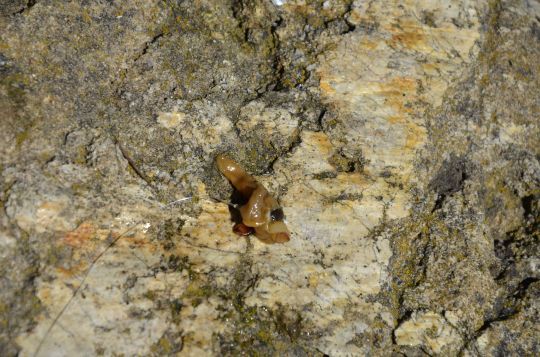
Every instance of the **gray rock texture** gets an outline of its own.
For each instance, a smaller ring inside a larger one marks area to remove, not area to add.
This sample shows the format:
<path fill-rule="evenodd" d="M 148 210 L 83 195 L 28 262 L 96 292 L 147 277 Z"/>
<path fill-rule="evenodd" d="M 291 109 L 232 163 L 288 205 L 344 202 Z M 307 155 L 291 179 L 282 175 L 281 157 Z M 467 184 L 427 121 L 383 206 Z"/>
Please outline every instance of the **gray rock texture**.
<path fill-rule="evenodd" d="M 538 355 L 540 330 L 540 3 L 534 0 L 460 0 L 322 1 L 288 0 L 112 1 L 0 0 L 0 356 L 146 355 L 333 355 L 479 356 Z M 252 237 L 235 236 L 227 203 L 233 189 L 215 168 L 214 157 L 221 152 L 233 157 L 269 189 L 282 204 L 292 236 L 289 243 L 267 245 Z"/>

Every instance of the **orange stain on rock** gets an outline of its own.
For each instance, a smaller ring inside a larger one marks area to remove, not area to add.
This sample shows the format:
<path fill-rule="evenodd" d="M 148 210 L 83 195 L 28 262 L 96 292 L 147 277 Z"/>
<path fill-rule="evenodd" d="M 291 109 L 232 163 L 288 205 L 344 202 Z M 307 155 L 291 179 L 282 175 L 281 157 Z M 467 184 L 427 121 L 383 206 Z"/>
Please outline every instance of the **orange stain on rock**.
<path fill-rule="evenodd" d="M 412 150 L 425 141 L 426 133 L 426 129 L 423 127 L 413 123 L 407 123 L 407 134 L 406 139 L 405 148 Z"/>
<path fill-rule="evenodd" d="M 320 84 L 320 88 L 327 96 L 335 93 L 335 89 L 333 87 L 329 82 L 329 81 L 321 79 Z M 325 73 L 321 73 L 321 77 L 322 77 L 327 74 Z"/>
<path fill-rule="evenodd" d="M 392 38 L 388 42 L 389 45 L 393 47 L 404 47 L 408 49 L 423 49 L 426 45 L 426 36 L 424 31 L 422 27 L 418 25 L 416 21 L 410 20 L 401 20 L 397 25 L 393 25 L 388 29 L 391 34 L 392 32 Z"/>
<path fill-rule="evenodd" d="M 76 229 L 70 232 L 67 232 L 63 239 L 64 243 L 72 247 L 79 248 L 86 244 L 86 243 L 95 233 L 95 227 L 91 224 L 87 222 L 83 222 L 85 223 L 80 224 Z"/>
<path fill-rule="evenodd" d="M 393 77 L 390 81 L 381 84 L 381 90 L 387 98 L 386 104 L 393 108 L 397 113 L 388 117 L 389 123 L 398 125 L 400 124 L 405 125 L 406 131 L 406 140 L 404 148 L 412 150 L 424 141 L 426 133 L 424 128 L 413 122 L 414 109 L 412 105 L 406 105 L 417 99 L 417 81 L 409 77 Z"/>
<path fill-rule="evenodd" d="M 315 144 L 318 148 L 321 153 L 326 156 L 330 155 L 330 154 L 334 148 L 327 135 L 323 132 L 312 132 L 307 134 L 309 137 L 305 139 Z"/>
<path fill-rule="evenodd" d="M 389 123 L 394 124 L 404 123 L 405 121 L 404 117 L 400 115 L 392 115 L 394 116 L 389 116 L 388 119 Z"/>
<path fill-rule="evenodd" d="M 381 86 L 381 91 L 388 95 L 393 95 L 402 97 L 404 94 L 408 95 L 415 94 L 417 85 L 416 80 L 410 77 L 393 77 L 390 81 L 381 83 L 380 88 Z"/>
<path fill-rule="evenodd" d="M 88 269 L 96 257 L 109 247 L 110 243 L 115 241 L 114 247 L 124 247 L 149 250 L 152 251 L 157 248 L 149 242 L 144 233 L 137 230 L 130 232 L 128 227 L 122 231 L 113 231 L 109 229 L 102 229 L 90 222 L 82 222 L 75 230 L 67 232 L 63 237 L 58 240 L 58 249 L 66 247 L 70 248 L 70 259 L 61 265 L 56 266 L 56 271 L 66 277 L 72 277 Z"/>
<path fill-rule="evenodd" d="M 394 122 L 398 123 L 403 122 L 403 119 L 398 119 L 405 114 L 411 114 L 413 111 L 412 107 L 405 104 L 416 98 L 416 93 L 417 83 L 413 78 L 407 77 L 393 77 L 390 81 L 381 83 L 380 86 L 381 93 L 387 98 L 386 104 L 395 110 L 397 114 L 390 117 L 389 120 L 392 124 Z"/>
<path fill-rule="evenodd" d="M 360 45 L 364 48 L 369 50 L 373 50 L 377 48 L 379 46 L 379 42 L 368 40 L 370 39 L 364 38 L 360 41 Z"/>
<path fill-rule="evenodd" d="M 134 248 L 140 249 L 144 249 L 148 251 L 154 251 L 158 249 L 157 245 L 150 242 L 147 237 L 145 233 L 138 231 L 128 234 L 123 235 L 122 236 L 123 232 L 115 232 L 111 233 L 111 239 L 115 240 L 121 235 L 122 235 L 115 245 L 119 247 L 124 246 L 128 246 Z"/>

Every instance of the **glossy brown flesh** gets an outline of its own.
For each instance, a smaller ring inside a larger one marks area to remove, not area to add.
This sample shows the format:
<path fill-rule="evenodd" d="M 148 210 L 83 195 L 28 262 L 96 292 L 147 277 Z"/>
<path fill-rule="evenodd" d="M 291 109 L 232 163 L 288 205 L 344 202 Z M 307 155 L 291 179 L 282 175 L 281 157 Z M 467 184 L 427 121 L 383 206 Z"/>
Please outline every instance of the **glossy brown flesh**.
<path fill-rule="evenodd" d="M 265 187 L 251 176 L 237 163 L 231 159 L 223 155 L 218 155 L 216 159 L 217 166 L 220 171 L 231 183 L 240 194 L 247 200 L 246 204 L 242 205 L 239 209 L 242 219 L 242 225 L 246 227 L 251 227 L 254 231 L 256 236 L 262 241 L 266 243 L 283 243 L 290 240 L 290 234 L 283 220 L 283 215 L 276 215 L 272 212 L 280 212 L 281 208 L 275 198 L 269 194 Z M 246 232 L 248 231 L 237 224 L 235 227 L 235 233 Z"/>

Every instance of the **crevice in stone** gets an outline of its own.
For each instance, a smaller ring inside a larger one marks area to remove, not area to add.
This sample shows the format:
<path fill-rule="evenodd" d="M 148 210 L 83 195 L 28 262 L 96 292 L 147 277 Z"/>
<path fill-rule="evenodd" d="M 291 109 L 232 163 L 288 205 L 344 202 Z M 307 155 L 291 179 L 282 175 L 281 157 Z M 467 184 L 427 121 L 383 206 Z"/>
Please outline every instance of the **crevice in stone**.
<path fill-rule="evenodd" d="M 321 353 L 322 357 L 329 357 L 330 355 L 325 353 L 321 350 L 319 348 L 315 348 L 316 351 L 320 353 Z"/>
<path fill-rule="evenodd" d="M 397 344 L 396 333 L 397 329 L 405 322 L 409 320 L 411 317 L 414 311 L 412 310 L 408 310 L 404 312 L 403 315 L 398 318 L 396 322 L 396 326 L 392 331 L 392 341 L 394 345 L 399 345 Z"/>
<path fill-rule="evenodd" d="M 323 120 L 325 115 L 327 111 L 327 108 L 325 107 L 323 107 L 317 119 L 318 132 L 319 131 L 325 132 L 324 131 L 323 124 Z"/>
<path fill-rule="evenodd" d="M 287 155 L 292 153 L 295 149 L 297 147 L 302 143 L 301 135 L 301 131 L 300 130 L 291 143 L 285 150 L 285 151 L 278 155 L 269 163 L 267 168 L 265 171 L 271 174 L 274 170 L 274 165 L 277 161 L 279 159 Z"/>
<path fill-rule="evenodd" d="M 45 160 L 44 165 L 45 166 L 49 165 L 51 163 L 56 159 L 56 155 L 52 155 L 52 156 Z"/>
<path fill-rule="evenodd" d="M 274 48 L 273 59 L 272 67 L 274 71 L 274 82 L 267 86 L 267 90 L 272 91 L 279 91 L 284 89 L 283 80 L 284 75 L 285 71 L 280 54 L 281 44 L 280 39 L 277 33 L 278 28 L 282 25 L 283 20 L 280 16 L 277 21 L 273 23 L 270 29 L 270 33 L 272 37 L 273 41 Z"/>
<path fill-rule="evenodd" d="M 434 206 L 432 212 L 441 209 L 446 198 L 463 189 L 464 183 L 468 178 L 465 159 L 452 154 L 449 159 L 445 160 L 436 175 L 430 182 L 428 186 L 429 188 L 437 193 L 437 198 Z"/>
<path fill-rule="evenodd" d="M 424 346 L 419 346 L 419 349 L 428 356 L 431 357 L 434 355 L 430 353 L 425 349 L 425 347 Z"/>
<path fill-rule="evenodd" d="M 510 307 L 502 308 L 498 310 L 496 315 L 485 320 L 481 327 L 474 332 L 464 343 L 462 351 L 468 347 L 476 348 L 471 344 L 495 323 L 510 320 L 520 313 L 519 303 L 523 300 L 530 285 L 536 282 L 540 281 L 540 279 L 535 277 L 527 277 L 520 282 L 515 289 L 504 298 L 505 304 L 509 303 Z"/>
<path fill-rule="evenodd" d="M 359 155 L 361 157 L 348 157 L 350 156 L 345 154 L 342 149 L 337 149 L 334 153 L 327 161 L 335 168 L 337 172 L 353 173 L 354 172 L 362 172 L 365 165 L 363 158 Z"/>
<path fill-rule="evenodd" d="M 2 209 L 6 206 L 8 202 L 13 188 L 18 182 L 17 180 L 13 180 L 13 181 L 7 184 L 5 188 L 4 186 L 0 196 L 0 201 L 4 207 L 0 208 Z M 13 219 L 5 212 L 7 218 L 11 221 Z"/>
<path fill-rule="evenodd" d="M 420 260 L 419 264 L 420 272 L 419 276 L 416 281 L 413 287 L 416 287 L 420 285 L 426 278 L 428 268 L 429 264 L 430 252 L 430 241 L 429 236 L 424 245 L 420 254 Z"/>
<path fill-rule="evenodd" d="M 152 181 L 139 169 L 133 159 L 129 156 L 127 152 L 120 143 L 119 141 L 115 140 L 118 147 L 121 153 L 124 158 L 128 163 L 129 167 L 135 172 L 137 176 L 145 182 L 151 187 L 154 188 Z"/>
<path fill-rule="evenodd" d="M 517 287 L 513 293 L 513 297 L 517 299 L 523 299 L 530 285 L 536 282 L 540 281 L 540 279 L 535 277 L 527 277 L 519 283 Z"/>
<path fill-rule="evenodd" d="M 28 0 L 24 7 L 20 10 L 14 13 L 15 14 L 22 14 L 30 10 L 33 6 L 37 4 L 38 1 L 36 0 Z"/>
<path fill-rule="evenodd" d="M 348 28 L 348 30 L 340 34 L 343 35 L 352 32 L 356 30 L 356 25 L 350 22 L 348 18 L 350 16 L 348 16 L 352 11 L 354 2 L 350 2 L 347 7 L 347 10 L 345 11 L 344 20 Z"/>
<path fill-rule="evenodd" d="M 349 33 L 354 32 L 356 30 L 356 26 L 346 21 L 346 23 L 348 27 L 349 28 L 345 31 L 340 33 L 340 35 L 345 35 Z"/>
<path fill-rule="evenodd" d="M 533 214 L 534 207 L 533 206 L 534 202 L 537 200 L 534 195 L 527 195 L 529 196 L 522 197 L 521 200 L 522 206 L 524 210 L 524 217 L 526 218 L 531 215 Z"/>
<path fill-rule="evenodd" d="M 162 31 L 151 38 L 149 41 L 145 42 L 145 43 L 142 49 L 138 55 L 134 58 L 134 62 L 136 62 L 143 56 L 148 53 L 148 51 L 151 45 L 157 42 L 160 38 L 164 36 L 164 34 Z"/>
<path fill-rule="evenodd" d="M 494 253 L 499 261 L 499 266 L 494 273 L 496 282 L 503 285 L 507 284 L 506 280 L 511 279 L 517 263 L 531 255 L 533 255 L 535 250 L 535 238 L 539 233 L 540 219 L 536 206 L 537 198 L 533 195 L 529 195 L 521 198 L 523 210 L 523 226 L 519 228 L 506 233 L 502 238 L 494 240 Z"/>

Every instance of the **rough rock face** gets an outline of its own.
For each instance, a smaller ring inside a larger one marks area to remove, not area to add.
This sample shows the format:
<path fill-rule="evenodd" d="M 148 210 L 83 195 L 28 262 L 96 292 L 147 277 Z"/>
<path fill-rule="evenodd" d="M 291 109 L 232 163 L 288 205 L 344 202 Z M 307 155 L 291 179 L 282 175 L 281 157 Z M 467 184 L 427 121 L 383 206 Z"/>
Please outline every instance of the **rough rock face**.
<path fill-rule="evenodd" d="M 540 4 L 535 1 L 338 1 L 148 1 L 144 0 L 83 2 L 1 0 L 0 5 L 0 353 L 7 356 L 90 355 L 392 355 L 535 355 L 539 354 L 540 249 Z M 233 190 L 213 165 L 215 155 L 224 151 L 241 163 L 273 192 L 283 206 L 293 236 L 287 244 L 265 245 L 254 237 L 240 238 L 233 233 L 228 201 Z"/>

